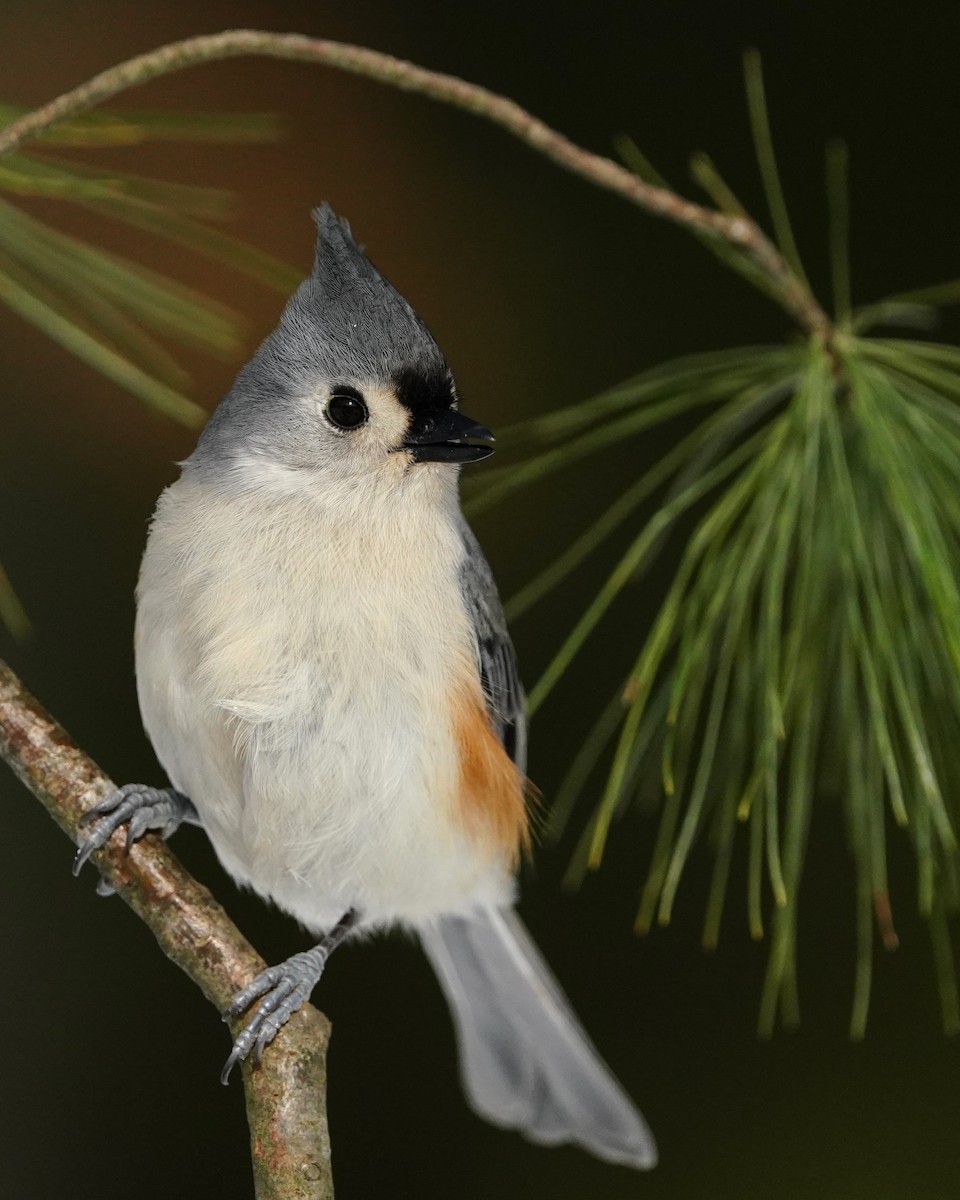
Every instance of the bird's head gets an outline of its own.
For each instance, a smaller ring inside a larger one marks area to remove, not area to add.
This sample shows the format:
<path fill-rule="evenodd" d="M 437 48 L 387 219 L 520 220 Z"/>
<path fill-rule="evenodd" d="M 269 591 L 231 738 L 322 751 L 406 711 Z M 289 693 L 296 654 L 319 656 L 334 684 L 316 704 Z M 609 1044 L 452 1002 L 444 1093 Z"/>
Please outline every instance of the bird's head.
<path fill-rule="evenodd" d="M 492 453 L 492 433 L 460 412 L 453 377 L 432 336 L 412 308 L 373 265 L 353 239 L 349 226 L 325 203 L 314 214 L 319 233 L 313 270 L 287 303 L 276 329 L 267 337 L 212 416 L 189 463 L 203 471 L 225 471 L 242 483 L 244 473 L 285 480 L 290 488 L 318 477 L 356 483 L 373 475 L 393 478 L 428 464 L 450 466 L 477 461 Z"/>

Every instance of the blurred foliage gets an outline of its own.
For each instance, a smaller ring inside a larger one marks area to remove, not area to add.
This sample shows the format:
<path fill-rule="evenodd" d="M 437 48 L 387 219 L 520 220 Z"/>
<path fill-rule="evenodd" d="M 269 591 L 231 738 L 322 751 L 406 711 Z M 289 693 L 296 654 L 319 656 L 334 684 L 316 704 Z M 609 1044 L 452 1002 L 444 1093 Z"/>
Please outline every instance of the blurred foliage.
<path fill-rule="evenodd" d="M 241 346 L 242 317 L 218 302 L 127 259 L 65 235 L 26 214 L 11 203 L 0 201 L 0 299 L 51 337 L 142 400 L 182 423 L 199 427 L 206 413 L 185 394 L 190 379 L 156 338 L 156 334 L 221 355 L 234 355 Z M 159 180 L 67 159 L 17 152 L 0 161 L 0 191 L 21 201 L 38 197 L 69 202 L 142 229 L 222 262 L 284 292 L 299 282 L 297 271 L 203 223 L 228 218 L 234 210 L 234 196 L 226 191 Z M 73 117 L 43 134 L 37 141 L 51 147 L 113 148 L 155 140 L 228 143 L 272 141 L 280 133 L 277 119 L 262 115 L 226 114 L 96 113 Z M 0 120 L 12 121 L 22 110 L 0 106 Z"/>
<path fill-rule="evenodd" d="M 235 356 L 242 346 L 243 318 L 214 299 L 128 259 L 65 234 L 24 212 L 21 205 L 33 198 L 62 200 L 136 227 L 231 267 L 287 294 L 299 281 L 298 271 L 205 223 L 230 218 L 236 205 L 232 192 L 165 181 L 49 155 L 23 152 L 6 155 L 0 162 L 0 191 L 18 202 L 0 199 L 0 302 L 125 390 L 167 416 L 191 427 L 202 425 L 206 410 L 188 395 L 191 377 L 159 338 L 225 357 Z M 274 141 L 282 130 L 277 118 L 264 114 L 186 114 L 135 111 L 121 113 L 95 112 L 68 118 L 36 139 L 43 148 L 109 149 L 155 141 L 228 144 Z M 18 637 L 28 632 L 30 622 L 0 567 L 0 620 Z M 28 110 L 0 104 L 0 127 Z"/>

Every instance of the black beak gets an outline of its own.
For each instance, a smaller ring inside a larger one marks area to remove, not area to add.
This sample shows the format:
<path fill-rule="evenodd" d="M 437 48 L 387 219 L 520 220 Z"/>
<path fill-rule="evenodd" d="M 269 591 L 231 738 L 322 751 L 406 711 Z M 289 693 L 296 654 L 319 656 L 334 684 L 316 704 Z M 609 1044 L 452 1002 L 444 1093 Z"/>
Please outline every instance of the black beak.
<path fill-rule="evenodd" d="M 412 451 L 414 462 L 463 463 L 480 461 L 495 452 L 492 445 L 475 445 L 470 443 L 475 441 L 491 443 L 495 440 L 492 432 L 477 422 L 453 409 L 449 409 L 436 418 L 432 418 L 421 427 L 415 421 L 402 447 Z"/>

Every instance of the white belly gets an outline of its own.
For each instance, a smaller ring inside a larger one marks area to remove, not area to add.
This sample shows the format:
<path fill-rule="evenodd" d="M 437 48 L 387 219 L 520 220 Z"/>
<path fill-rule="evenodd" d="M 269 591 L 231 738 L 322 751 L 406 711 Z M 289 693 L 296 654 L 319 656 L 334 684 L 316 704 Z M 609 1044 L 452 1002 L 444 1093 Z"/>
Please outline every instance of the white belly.
<path fill-rule="evenodd" d="M 459 759 L 449 712 L 451 684 L 459 671 L 472 670 L 472 642 L 457 583 L 460 541 L 439 503 L 401 493 L 388 521 L 345 530 L 325 528 L 317 505 L 302 500 L 211 494 L 187 476 L 162 496 L 143 563 L 137 624 L 137 685 L 145 725 L 172 783 L 192 799 L 223 864 L 231 873 L 315 929 L 327 927 L 353 906 L 370 922 L 420 922 L 440 912 L 463 911 L 478 903 L 504 903 L 510 891 L 505 866 L 467 834 L 458 815 Z M 405 500 L 418 520 L 404 521 Z"/>

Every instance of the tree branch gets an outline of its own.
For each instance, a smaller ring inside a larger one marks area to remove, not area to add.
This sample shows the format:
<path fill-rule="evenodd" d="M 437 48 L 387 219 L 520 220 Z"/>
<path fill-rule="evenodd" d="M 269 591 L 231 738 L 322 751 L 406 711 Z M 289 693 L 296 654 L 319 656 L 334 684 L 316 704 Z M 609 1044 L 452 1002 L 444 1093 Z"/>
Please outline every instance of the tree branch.
<path fill-rule="evenodd" d="M 329 1021 L 307 1004 L 295 1014 L 273 1042 L 260 1068 L 242 1067 L 257 1200 L 331 1200 L 334 1196 L 326 1115 L 326 1051 L 330 1033 Z M 265 964 L 212 896 L 185 871 L 159 837 L 149 835 L 124 854 L 122 831 L 95 858 L 104 876 L 152 931 L 164 953 L 186 973 L 220 1011 Z M 0 754 L 66 833 L 77 842 L 79 817 L 114 788 L 113 784 L 29 693 L 12 670 L 0 659 Z"/>
<path fill-rule="evenodd" d="M 315 63 L 334 67 L 437 100 L 490 120 L 561 166 L 649 211 L 695 231 L 716 235 L 744 253 L 768 279 L 780 304 L 809 333 L 829 338 L 831 322 L 811 292 L 752 218 L 711 210 L 646 181 L 611 160 L 581 148 L 512 101 L 479 86 L 367 48 L 299 35 L 247 30 L 231 30 L 172 43 L 114 66 L 0 130 L 0 158 L 63 119 L 84 111 L 130 87 L 193 65 L 232 57 L 254 55 Z"/>

